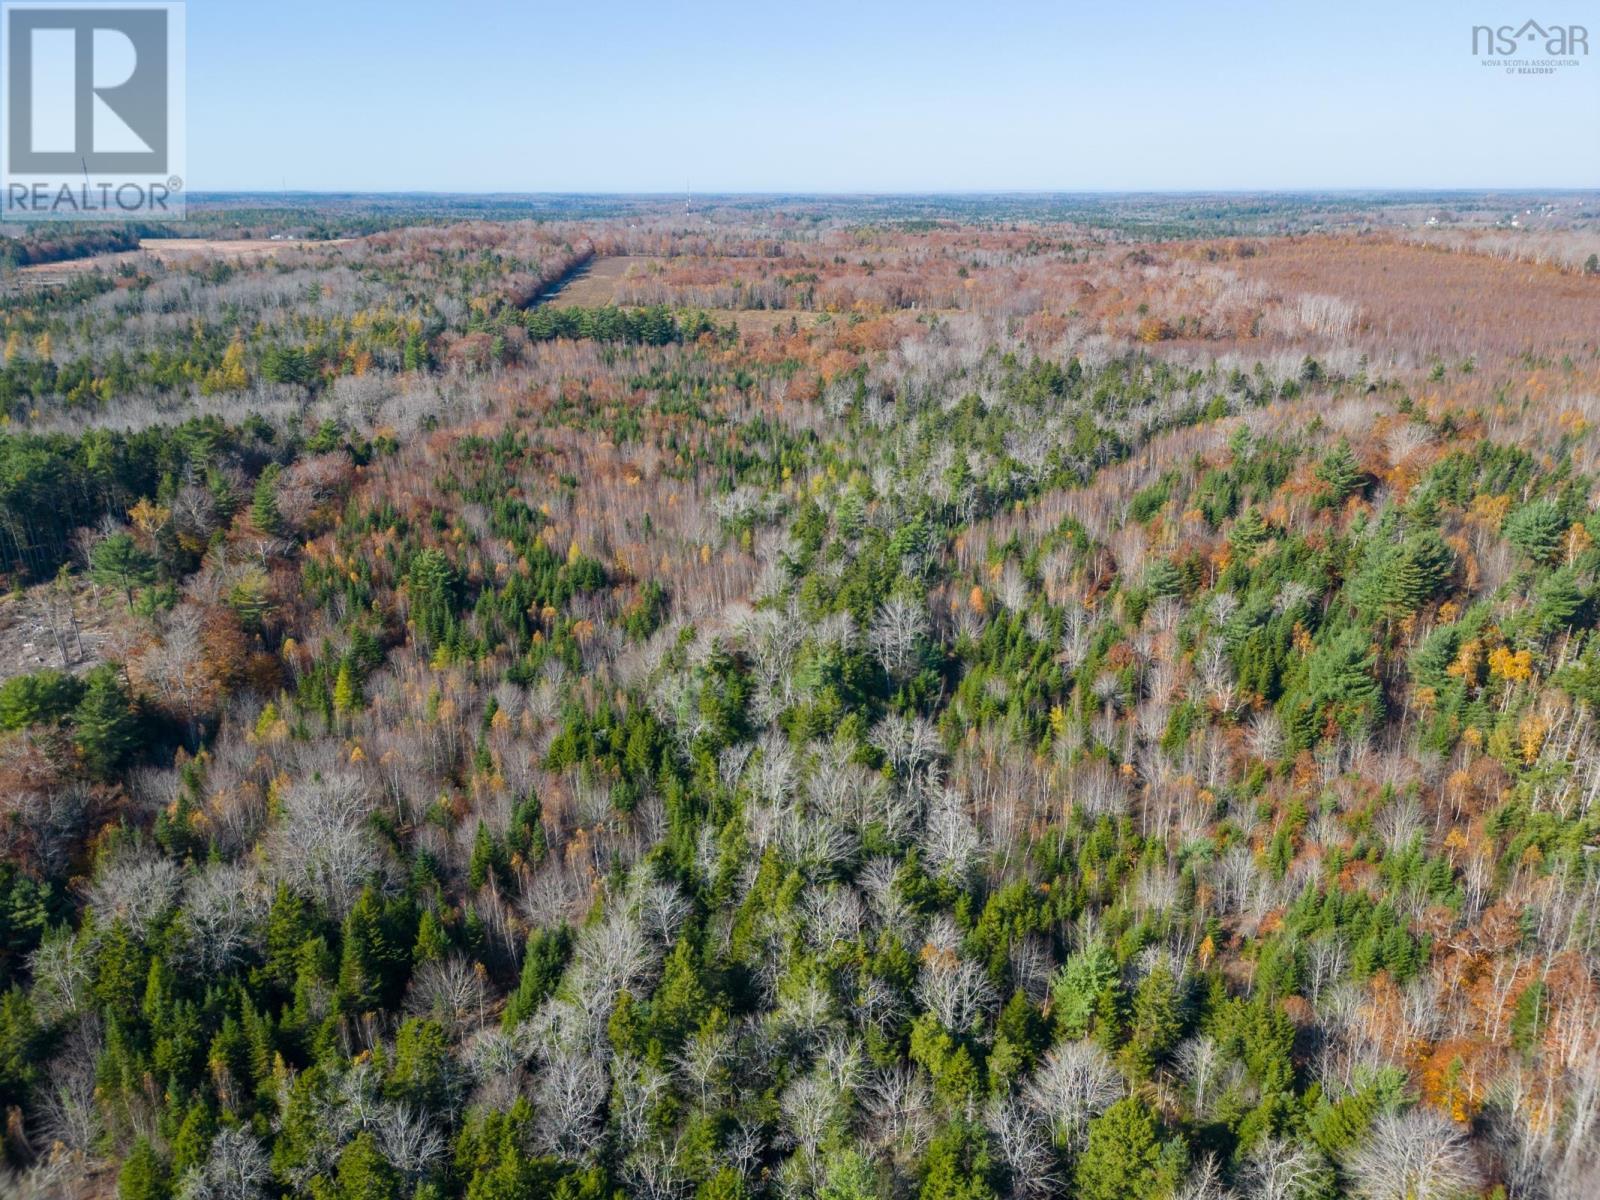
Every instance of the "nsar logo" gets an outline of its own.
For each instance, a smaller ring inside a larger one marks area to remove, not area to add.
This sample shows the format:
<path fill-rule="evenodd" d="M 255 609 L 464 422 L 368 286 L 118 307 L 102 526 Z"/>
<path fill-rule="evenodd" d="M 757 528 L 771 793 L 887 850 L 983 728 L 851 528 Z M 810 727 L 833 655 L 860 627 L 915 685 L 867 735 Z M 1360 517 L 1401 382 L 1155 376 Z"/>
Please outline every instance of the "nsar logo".
<path fill-rule="evenodd" d="M 1520 25 L 1507 24 L 1498 26 L 1478 25 L 1472 27 L 1472 53 L 1483 57 L 1482 66 L 1502 68 L 1507 74 L 1547 75 L 1563 68 L 1578 67 L 1589 52 L 1587 27 L 1575 24 L 1545 24 L 1529 19 Z"/>

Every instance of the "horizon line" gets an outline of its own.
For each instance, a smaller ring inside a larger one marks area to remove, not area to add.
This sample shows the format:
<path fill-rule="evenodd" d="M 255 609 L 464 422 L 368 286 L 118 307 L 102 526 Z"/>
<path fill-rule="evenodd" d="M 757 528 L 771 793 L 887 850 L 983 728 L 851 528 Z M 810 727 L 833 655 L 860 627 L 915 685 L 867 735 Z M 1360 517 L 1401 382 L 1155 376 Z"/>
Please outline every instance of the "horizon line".
<path fill-rule="evenodd" d="M 835 189 L 789 189 L 627 190 L 572 189 L 543 191 L 498 189 L 458 190 L 395 188 L 319 187 L 314 188 L 234 187 L 191 190 L 190 199 L 238 196 L 346 196 L 459 198 L 464 197 L 661 199 L 788 198 L 902 198 L 957 197 L 961 198 L 1167 196 L 1260 196 L 1392 195 L 1403 196 L 1526 194 L 1600 195 L 1600 185 L 1518 185 L 1428 186 L 1351 185 L 1323 186 L 1070 188 L 1055 189 L 1021 188 Z"/>

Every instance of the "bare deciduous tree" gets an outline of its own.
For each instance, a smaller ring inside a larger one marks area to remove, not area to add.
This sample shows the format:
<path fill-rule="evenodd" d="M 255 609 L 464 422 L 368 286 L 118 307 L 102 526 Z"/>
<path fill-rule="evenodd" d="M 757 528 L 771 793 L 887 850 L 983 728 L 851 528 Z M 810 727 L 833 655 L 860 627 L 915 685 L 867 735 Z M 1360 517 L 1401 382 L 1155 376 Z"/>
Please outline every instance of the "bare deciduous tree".
<path fill-rule="evenodd" d="M 1239 1173 L 1238 1190 L 1248 1200 L 1297 1200 L 1324 1195 L 1331 1180 L 1331 1170 L 1317 1151 L 1284 1139 L 1268 1138 L 1255 1147 L 1246 1158 Z"/>
<path fill-rule="evenodd" d="M 265 1195 L 272 1176 L 270 1161 L 256 1138 L 245 1129 L 224 1127 L 213 1141 L 204 1163 L 191 1169 L 183 1178 L 178 1193 L 182 1200 L 254 1200 Z"/>
<path fill-rule="evenodd" d="M 1456 1124 L 1433 1109 L 1415 1108 L 1401 1115 L 1380 1116 L 1365 1142 L 1351 1156 L 1346 1166 L 1358 1194 L 1371 1200 L 1454 1200 L 1476 1187 L 1481 1176 L 1469 1142 Z"/>
<path fill-rule="evenodd" d="M 1050 1123 L 1058 1141 L 1070 1147 L 1080 1146 L 1086 1137 L 1089 1121 L 1117 1100 L 1125 1090 L 1122 1078 L 1100 1047 L 1090 1041 L 1070 1041 L 1050 1052 L 1023 1090 L 1026 1101 Z"/>

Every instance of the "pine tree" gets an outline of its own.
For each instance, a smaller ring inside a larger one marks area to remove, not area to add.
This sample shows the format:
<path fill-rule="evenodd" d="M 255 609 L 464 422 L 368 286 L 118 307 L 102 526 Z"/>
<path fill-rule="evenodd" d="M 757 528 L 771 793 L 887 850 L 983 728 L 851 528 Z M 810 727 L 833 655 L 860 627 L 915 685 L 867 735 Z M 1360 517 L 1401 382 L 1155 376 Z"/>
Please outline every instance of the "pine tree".
<path fill-rule="evenodd" d="M 1267 540 L 1270 535 L 1270 531 L 1266 521 L 1258 508 L 1252 505 L 1243 512 L 1236 520 L 1228 538 L 1233 548 L 1241 554 L 1248 555 Z"/>
<path fill-rule="evenodd" d="M 1538 587 L 1532 612 L 1532 622 L 1540 634 L 1548 635 L 1573 625 L 1578 615 L 1585 607 L 1588 600 L 1578 586 L 1572 568 L 1561 568 L 1550 575 Z"/>
<path fill-rule="evenodd" d="M 1177 567 L 1167 558 L 1159 558 L 1150 564 L 1146 572 L 1145 584 L 1153 597 L 1166 597 L 1178 595 L 1183 591 L 1183 579 Z"/>
<path fill-rule="evenodd" d="M 1330 507 L 1339 505 L 1361 488 L 1364 479 L 1347 439 L 1342 439 L 1339 443 L 1319 464 L 1315 473 L 1317 478 L 1327 486 L 1320 500 L 1321 505 Z"/>
<path fill-rule="evenodd" d="M 1382 714 L 1382 691 L 1375 675 L 1376 659 L 1367 632 L 1359 627 L 1353 627 L 1334 640 L 1316 649 L 1310 657 L 1307 669 L 1307 687 L 1313 709 L 1331 708 L 1336 720 L 1347 729 L 1368 728 Z"/>
<path fill-rule="evenodd" d="M 75 741 L 86 768 L 96 777 L 108 778 L 133 750 L 138 742 L 137 730 L 138 722 L 132 704 L 115 668 L 106 663 L 89 674 L 84 695 L 74 713 Z"/>
<path fill-rule="evenodd" d="M 1502 527 L 1503 536 L 1513 545 L 1537 562 L 1544 562 L 1552 559 L 1559 549 L 1568 525 L 1560 509 L 1550 500 L 1538 500 L 1523 507 L 1510 515 Z"/>
<path fill-rule="evenodd" d="M 1101 994 L 1108 989 L 1114 989 L 1118 973 L 1115 960 L 1107 946 L 1099 941 L 1073 954 L 1057 974 L 1052 986 L 1053 1002 L 1057 1026 L 1067 1038 L 1081 1038 L 1089 1032 Z"/>
<path fill-rule="evenodd" d="M 134 588 L 151 582 L 155 576 L 155 564 L 138 546 L 132 535 L 124 531 L 111 534 L 97 543 L 90 552 L 90 572 L 95 581 L 123 592 L 128 609 L 132 609 Z"/>

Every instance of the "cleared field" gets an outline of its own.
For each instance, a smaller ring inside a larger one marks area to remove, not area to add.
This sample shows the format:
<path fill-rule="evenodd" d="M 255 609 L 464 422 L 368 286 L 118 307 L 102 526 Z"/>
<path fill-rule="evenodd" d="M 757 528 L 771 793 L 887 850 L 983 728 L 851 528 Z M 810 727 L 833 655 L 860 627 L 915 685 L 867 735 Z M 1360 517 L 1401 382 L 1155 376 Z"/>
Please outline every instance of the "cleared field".
<path fill-rule="evenodd" d="M 99 270 L 112 270 L 125 263 L 138 263 L 152 258 L 168 267 L 204 258 L 223 258 L 238 262 L 252 263 L 261 261 L 285 250 L 298 250 L 347 244 L 349 239 L 315 241 L 300 239 L 274 241 L 249 239 L 141 238 L 140 250 L 118 252 L 56 262 L 35 264 L 18 269 L 17 276 L 34 283 L 44 283 Z"/>
<path fill-rule="evenodd" d="M 645 256 L 622 255 L 595 259 L 587 269 L 577 275 L 546 302 L 567 306 L 600 307 L 614 303 L 618 285 L 633 267 L 641 268 L 659 261 Z"/>
<path fill-rule="evenodd" d="M 1292 293 L 1335 296 L 1358 305 L 1362 320 L 1358 341 L 1376 349 L 1403 348 L 1438 354 L 1475 355 L 1480 359 L 1587 352 L 1600 342 L 1600 280 L 1562 272 L 1550 267 L 1375 239 L 1305 238 L 1268 243 L 1263 254 L 1231 264 L 1240 274 L 1261 279 L 1275 289 Z"/>

